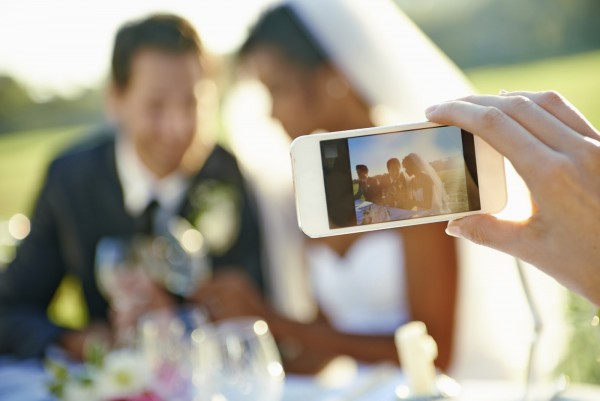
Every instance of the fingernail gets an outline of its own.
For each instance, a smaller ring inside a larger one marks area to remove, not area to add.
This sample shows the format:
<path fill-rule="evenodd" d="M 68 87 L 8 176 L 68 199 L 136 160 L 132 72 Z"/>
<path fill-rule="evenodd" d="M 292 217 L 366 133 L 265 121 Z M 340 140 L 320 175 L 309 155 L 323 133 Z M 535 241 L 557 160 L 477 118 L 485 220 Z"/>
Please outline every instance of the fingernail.
<path fill-rule="evenodd" d="M 449 222 L 447 227 L 445 231 L 447 235 L 460 238 L 464 238 L 463 237 L 460 227 L 456 225 L 451 221 L 452 222 Z"/>
<path fill-rule="evenodd" d="M 429 106 L 425 111 L 425 114 L 428 116 L 433 113 L 435 112 L 435 111 L 439 106 L 439 104 Z"/>

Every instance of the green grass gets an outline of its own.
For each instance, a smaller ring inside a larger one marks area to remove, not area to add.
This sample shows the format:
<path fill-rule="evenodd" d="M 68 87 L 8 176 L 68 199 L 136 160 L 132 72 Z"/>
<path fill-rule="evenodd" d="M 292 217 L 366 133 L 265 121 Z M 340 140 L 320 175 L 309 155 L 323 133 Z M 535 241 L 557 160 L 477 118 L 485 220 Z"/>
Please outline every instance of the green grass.
<path fill-rule="evenodd" d="M 53 156 L 61 149 L 80 135 L 83 131 L 83 127 L 71 127 L 65 128 L 12 133 L 0 136 L 0 220 L 6 220 L 16 213 L 30 214 L 32 210 L 32 204 L 44 177 L 46 167 Z"/>
<path fill-rule="evenodd" d="M 465 72 L 480 93 L 496 94 L 502 89 L 510 91 L 517 90 L 537 91 L 550 90 L 557 90 L 573 103 L 596 127 L 600 127 L 600 50 L 577 55 L 511 66 L 482 68 L 469 70 Z"/>
<path fill-rule="evenodd" d="M 457 213 L 458 212 L 469 211 L 469 204 L 467 186 L 467 182 L 465 179 L 465 167 L 463 166 L 456 168 L 436 171 L 443 183 L 448 197 L 448 206 L 451 212 Z"/>
<path fill-rule="evenodd" d="M 564 355 L 556 370 L 556 374 L 567 374 L 573 382 L 580 382 L 596 384 L 600 384 L 600 332 L 597 327 L 591 324 L 592 316 L 596 315 L 597 311 L 596 307 L 585 299 L 573 293 L 569 293 L 569 298 L 567 314 L 567 322 L 572 328 L 571 336 L 569 341 L 568 350 Z"/>

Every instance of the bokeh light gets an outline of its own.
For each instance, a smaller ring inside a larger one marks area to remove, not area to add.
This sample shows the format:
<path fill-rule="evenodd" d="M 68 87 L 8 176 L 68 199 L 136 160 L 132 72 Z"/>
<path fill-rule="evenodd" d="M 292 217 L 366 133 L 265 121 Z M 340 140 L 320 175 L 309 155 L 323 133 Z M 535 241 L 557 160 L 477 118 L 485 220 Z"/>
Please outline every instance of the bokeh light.
<path fill-rule="evenodd" d="M 15 214 L 10 218 L 8 225 L 8 231 L 11 236 L 16 240 L 20 241 L 27 237 L 30 231 L 30 221 L 28 217 L 23 214 Z"/>

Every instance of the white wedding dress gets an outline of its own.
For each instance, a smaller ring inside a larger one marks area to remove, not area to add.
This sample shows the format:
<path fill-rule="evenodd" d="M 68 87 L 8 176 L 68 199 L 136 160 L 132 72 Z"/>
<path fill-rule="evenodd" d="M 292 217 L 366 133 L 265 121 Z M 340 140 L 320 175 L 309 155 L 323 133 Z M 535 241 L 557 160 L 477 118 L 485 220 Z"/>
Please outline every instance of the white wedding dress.
<path fill-rule="evenodd" d="M 407 297 L 405 274 L 405 257 L 400 234 L 396 231 L 380 231 L 365 234 L 356 240 L 344 256 L 340 256 L 330 248 L 322 244 L 311 245 L 308 250 L 308 263 L 313 293 L 321 309 L 334 327 L 343 332 L 357 334 L 393 334 L 396 328 L 410 320 L 409 308 Z"/>

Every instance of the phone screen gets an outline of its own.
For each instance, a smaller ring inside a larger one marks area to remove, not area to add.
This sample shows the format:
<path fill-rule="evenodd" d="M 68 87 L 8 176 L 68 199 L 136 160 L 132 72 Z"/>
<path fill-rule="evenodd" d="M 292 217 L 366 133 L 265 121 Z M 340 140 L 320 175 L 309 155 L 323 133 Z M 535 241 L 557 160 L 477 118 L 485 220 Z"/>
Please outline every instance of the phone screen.
<path fill-rule="evenodd" d="M 320 145 L 328 216 L 330 228 L 337 228 L 409 219 L 421 217 L 481 210 L 473 135 L 457 127 L 444 126 L 438 127 L 321 141 Z"/>

